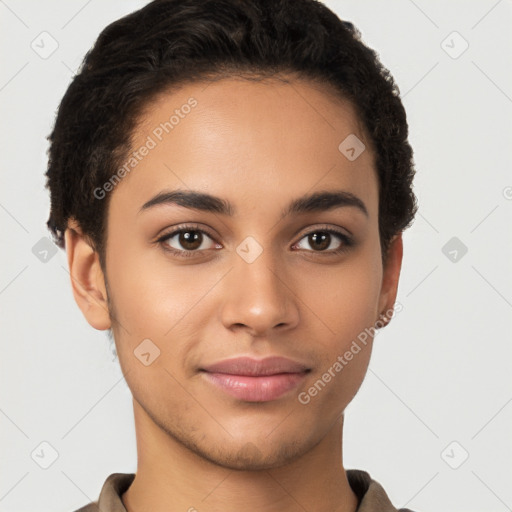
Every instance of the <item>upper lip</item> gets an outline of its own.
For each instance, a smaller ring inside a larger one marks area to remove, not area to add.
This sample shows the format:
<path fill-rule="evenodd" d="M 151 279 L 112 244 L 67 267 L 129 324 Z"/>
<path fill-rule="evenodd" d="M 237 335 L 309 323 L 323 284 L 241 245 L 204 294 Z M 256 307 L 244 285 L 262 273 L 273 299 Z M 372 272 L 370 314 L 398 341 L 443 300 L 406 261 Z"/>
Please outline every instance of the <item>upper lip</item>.
<path fill-rule="evenodd" d="M 311 370 L 305 364 L 280 356 L 274 356 L 261 359 L 254 359 L 250 357 L 239 357 L 223 360 L 200 369 L 212 373 L 221 373 L 246 376 L 265 376 L 284 373 L 300 373 Z"/>

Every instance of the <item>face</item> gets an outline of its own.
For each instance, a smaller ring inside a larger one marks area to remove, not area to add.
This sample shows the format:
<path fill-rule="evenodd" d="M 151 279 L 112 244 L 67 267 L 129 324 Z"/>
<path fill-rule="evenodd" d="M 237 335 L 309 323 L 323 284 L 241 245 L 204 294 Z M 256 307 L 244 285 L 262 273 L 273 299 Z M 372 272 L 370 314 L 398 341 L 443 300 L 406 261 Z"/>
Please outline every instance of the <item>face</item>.
<path fill-rule="evenodd" d="M 378 184 L 372 151 L 351 104 L 336 98 L 313 83 L 295 80 L 289 84 L 278 81 L 253 82 L 226 78 L 215 83 L 193 83 L 151 102 L 132 139 L 136 162 L 110 193 L 106 271 L 111 316 L 94 301 L 81 309 L 95 328 L 113 327 L 119 359 L 136 406 L 156 427 L 206 459 L 231 468 L 268 468 L 296 458 L 318 444 L 339 420 L 364 379 L 371 352 L 371 337 L 355 351 L 353 342 L 394 303 L 401 256 L 401 239 L 391 246 L 390 266 L 383 269 L 378 229 Z M 267 379 L 264 385 L 261 377 L 231 380 L 203 371 L 209 365 L 240 356 L 261 359 L 276 355 L 288 358 L 308 368 L 304 373 Z M 367 147 L 354 161 L 347 158 L 337 147 L 352 133 Z M 297 201 L 321 193 L 332 194 L 321 201 Z M 259 378 L 256 391 L 247 391 L 247 383 Z M 235 386 L 228 389 L 218 382 Z"/>

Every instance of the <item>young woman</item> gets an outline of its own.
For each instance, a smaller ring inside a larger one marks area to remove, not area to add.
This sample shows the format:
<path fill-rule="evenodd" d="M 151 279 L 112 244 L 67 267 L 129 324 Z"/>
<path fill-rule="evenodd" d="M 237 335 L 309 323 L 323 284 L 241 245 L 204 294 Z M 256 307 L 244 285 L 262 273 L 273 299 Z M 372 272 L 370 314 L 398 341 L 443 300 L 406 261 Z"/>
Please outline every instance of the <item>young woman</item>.
<path fill-rule="evenodd" d="M 50 142 L 48 180 L 52 201 L 48 225 L 59 245 L 66 248 L 74 297 L 91 327 L 112 332 L 122 369 L 133 396 L 138 456 L 137 474 L 115 473 L 107 477 L 98 501 L 79 509 L 110 511 L 302 511 L 373 512 L 396 511 L 382 486 L 366 472 L 343 467 L 342 446 L 344 411 L 361 386 L 371 356 L 373 335 L 393 317 L 402 258 L 402 232 L 413 220 L 417 205 L 412 189 L 414 169 L 405 112 L 393 79 L 372 50 L 363 44 L 356 29 L 315 0 L 157 0 L 105 28 L 62 100 Z"/>

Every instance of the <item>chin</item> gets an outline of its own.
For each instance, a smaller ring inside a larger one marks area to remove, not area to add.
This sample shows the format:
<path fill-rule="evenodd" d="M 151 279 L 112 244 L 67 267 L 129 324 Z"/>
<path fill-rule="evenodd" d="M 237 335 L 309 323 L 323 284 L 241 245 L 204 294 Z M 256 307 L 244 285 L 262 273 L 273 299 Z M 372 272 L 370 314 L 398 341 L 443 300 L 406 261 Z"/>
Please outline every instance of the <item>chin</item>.
<path fill-rule="evenodd" d="M 224 451 L 206 452 L 200 449 L 195 451 L 200 455 L 213 463 L 226 468 L 234 470 L 259 471 L 277 468 L 288 464 L 302 455 L 307 451 L 307 447 L 300 447 L 296 442 L 286 443 L 281 442 L 277 448 L 271 443 L 267 442 L 263 443 L 264 448 L 260 449 L 255 442 L 247 441 L 240 447 L 234 447 L 230 450 L 228 445 L 224 443 Z"/>

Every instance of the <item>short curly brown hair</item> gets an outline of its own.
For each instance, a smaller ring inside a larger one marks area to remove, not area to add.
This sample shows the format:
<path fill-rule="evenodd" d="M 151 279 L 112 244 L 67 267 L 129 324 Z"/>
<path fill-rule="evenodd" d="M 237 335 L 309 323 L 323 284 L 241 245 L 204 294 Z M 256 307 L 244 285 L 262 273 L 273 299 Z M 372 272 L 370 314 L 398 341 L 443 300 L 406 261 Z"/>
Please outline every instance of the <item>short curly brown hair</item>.
<path fill-rule="evenodd" d="M 108 180 L 121 165 L 130 149 L 131 138 L 141 112 L 157 95 L 185 83 L 223 76 L 240 76 L 245 73 L 263 77 L 287 73 L 328 84 L 343 98 L 352 102 L 374 149 L 379 187 L 379 232 L 384 262 L 391 239 L 411 224 L 417 209 L 416 198 L 412 190 L 412 181 L 415 174 L 412 149 L 408 142 L 408 125 L 398 88 L 389 72 L 380 62 L 376 52 L 362 43 L 360 32 L 349 22 L 341 20 L 318 0 L 155 0 L 139 10 L 116 21 L 105 28 L 87 55 L 61 101 L 53 130 L 49 137 L 47 184 L 51 197 L 51 209 L 47 224 L 58 246 L 64 249 L 64 233 L 70 218 L 76 219 L 98 253 L 104 266 L 106 245 L 105 232 L 110 194 L 103 200 L 98 200 L 93 192 Z"/>

